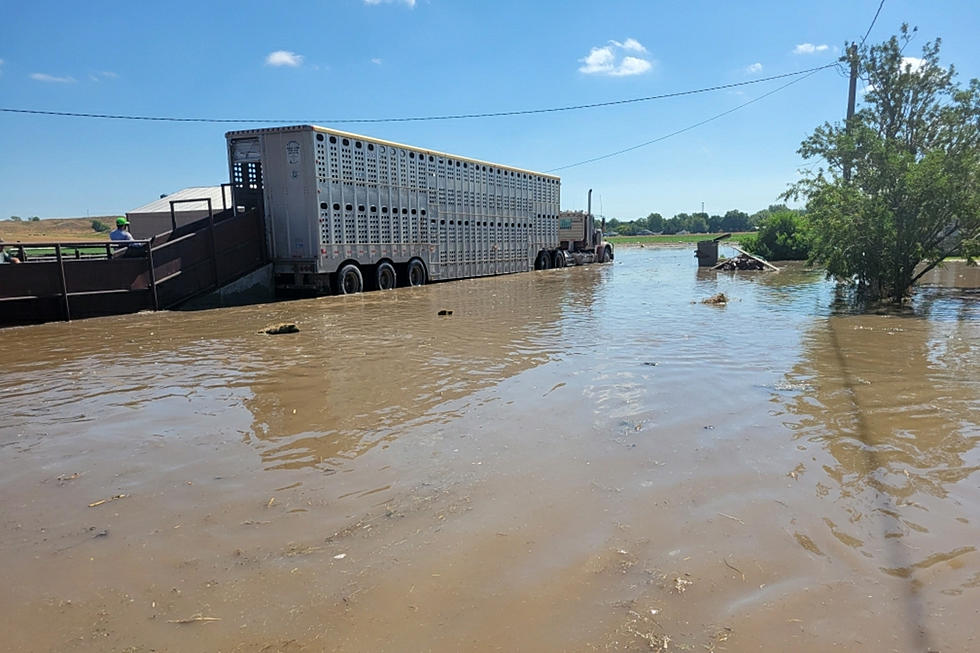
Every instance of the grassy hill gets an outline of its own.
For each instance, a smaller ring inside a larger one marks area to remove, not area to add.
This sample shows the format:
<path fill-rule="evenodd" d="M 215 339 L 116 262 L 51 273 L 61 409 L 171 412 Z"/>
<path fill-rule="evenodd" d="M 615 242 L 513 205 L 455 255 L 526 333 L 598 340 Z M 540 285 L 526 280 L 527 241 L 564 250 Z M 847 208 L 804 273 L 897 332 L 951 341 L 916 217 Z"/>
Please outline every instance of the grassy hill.
<path fill-rule="evenodd" d="M 116 216 L 94 216 L 83 218 L 58 218 L 44 219 L 37 221 L 24 221 L 0 220 L 0 236 L 9 244 L 19 242 L 46 243 L 53 242 L 104 241 L 108 239 L 108 232 L 96 232 L 92 226 L 93 221 L 97 220 L 114 229 Z"/>

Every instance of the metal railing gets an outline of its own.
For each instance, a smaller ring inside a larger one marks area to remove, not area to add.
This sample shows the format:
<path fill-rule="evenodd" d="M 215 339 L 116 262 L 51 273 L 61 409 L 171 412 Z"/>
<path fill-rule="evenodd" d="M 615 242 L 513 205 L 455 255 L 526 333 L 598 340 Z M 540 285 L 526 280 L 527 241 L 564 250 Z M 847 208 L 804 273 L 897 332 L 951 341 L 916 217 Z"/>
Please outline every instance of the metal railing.
<path fill-rule="evenodd" d="M 171 205 L 191 201 L 206 201 L 209 205 L 209 216 L 147 240 L 121 241 L 38 243 L 34 242 L 6 243 L 7 248 L 22 263 L 0 265 L 0 325 L 65 320 L 83 317 L 175 308 L 193 297 L 209 292 L 255 269 L 266 261 L 261 213 L 254 211 L 233 215 L 227 209 L 216 217 L 208 199 L 198 200 L 174 200 Z"/>

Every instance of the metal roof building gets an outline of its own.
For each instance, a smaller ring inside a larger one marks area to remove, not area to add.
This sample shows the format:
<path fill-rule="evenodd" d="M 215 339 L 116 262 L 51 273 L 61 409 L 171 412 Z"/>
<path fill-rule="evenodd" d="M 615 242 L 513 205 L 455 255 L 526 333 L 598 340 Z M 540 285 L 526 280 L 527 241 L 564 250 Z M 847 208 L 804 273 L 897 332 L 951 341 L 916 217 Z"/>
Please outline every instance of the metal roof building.
<path fill-rule="evenodd" d="M 181 202 L 173 206 L 177 227 L 208 216 L 207 198 L 211 200 L 213 212 L 217 214 L 225 207 L 231 207 L 230 187 L 212 186 L 203 187 L 190 187 L 162 197 L 145 205 L 127 212 L 126 216 L 130 223 L 130 231 L 136 239 L 147 239 L 153 236 L 170 231 L 172 227 L 171 216 L 171 202 L 176 201 Z M 192 202 L 187 200 L 201 200 Z"/>

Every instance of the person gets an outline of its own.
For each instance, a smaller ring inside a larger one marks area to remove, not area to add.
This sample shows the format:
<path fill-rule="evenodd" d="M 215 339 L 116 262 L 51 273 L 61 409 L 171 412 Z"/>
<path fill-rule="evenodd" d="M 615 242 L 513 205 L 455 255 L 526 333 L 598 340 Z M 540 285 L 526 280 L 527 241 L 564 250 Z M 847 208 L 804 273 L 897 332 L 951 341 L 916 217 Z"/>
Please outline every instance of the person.
<path fill-rule="evenodd" d="M 20 259 L 13 255 L 9 252 L 5 250 L 5 245 L 4 240 L 0 237 L 0 264 L 12 263 L 16 264 L 21 262 Z"/>
<path fill-rule="evenodd" d="M 135 239 L 128 230 L 130 222 L 124 217 L 120 217 L 116 219 L 116 229 L 110 232 L 109 236 L 112 241 L 132 241 Z"/>

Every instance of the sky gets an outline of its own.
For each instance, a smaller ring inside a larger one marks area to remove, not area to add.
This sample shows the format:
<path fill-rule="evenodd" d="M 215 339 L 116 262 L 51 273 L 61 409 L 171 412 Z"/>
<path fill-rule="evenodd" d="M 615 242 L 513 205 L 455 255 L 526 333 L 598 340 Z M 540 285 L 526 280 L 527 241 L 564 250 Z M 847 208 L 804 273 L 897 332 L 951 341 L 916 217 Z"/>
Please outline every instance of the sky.
<path fill-rule="evenodd" d="M 280 124 L 309 123 L 542 172 L 562 170 L 562 209 L 585 208 L 588 188 L 594 189 L 593 211 L 620 220 L 703 210 L 716 215 L 735 208 L 751 213 L 776 202 L 806 163 L 797 153 L 800 142 L 822 122 L 841 120 L 846 108 L 847 80 L 836 68 L 825 69 L 718 119 L 623 154 L 572 167 L 566 166 L 659 139 L 778 89 L 794 77 L 671 98 L 571 111 L 444 121 L 353 123 L 342 120 L 415 117 L 552 108 L 638 98 L 752 81 L 835 62 L 846 42 L 859 41 L 870 26 L 881 0 L 768 1 L 635 1 L 301 0 L 286 2 L 51 2 L 7 2 L 0 26 L 0 108 L 187 118 L 268 119 Z M 120 214 L 185 187 L 217 184 L 228 181 L 225 131 L 261 125 L 111 120 L 0 112 L 0 221 L 10 216 L 71 217 Z M 883 42 L 905 22 L 920 29 L 905 53 L 915 57 L 927 40 L 942 37 L 941 61 L 956 64 L 961 84 L 980 75 L 980 4 L 974 0 L 886 0 L 867 41 Z"/>

